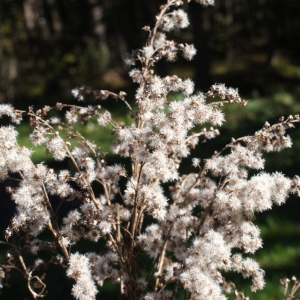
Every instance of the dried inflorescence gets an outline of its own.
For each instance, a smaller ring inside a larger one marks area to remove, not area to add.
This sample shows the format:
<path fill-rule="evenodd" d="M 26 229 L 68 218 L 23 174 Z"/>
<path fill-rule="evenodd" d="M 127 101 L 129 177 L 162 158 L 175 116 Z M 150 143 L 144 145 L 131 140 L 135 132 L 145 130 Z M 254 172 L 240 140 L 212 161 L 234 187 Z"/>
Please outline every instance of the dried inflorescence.
<path fill-rule="evenodd" d="M 30 157 L 31 151 L 17 144 L 17 132 L 12 126 L 0 128 L 0 179 L 15 179 L 19 184 L 7 189 L 16 205 L 16 213 L 6 233 L 7 242 L 0 243 L 11 247 L 7 260 L 0 268 L 0 279 L 5 280 L 5 271 L 15 265 L 24 273 L 30 292 L 35 299 L 44 295 L 45 288 L 41 278 L 35 275 L 39 290 L 33 284 L 32 272 L 26 266 L 22 256 L 23 249 L 38 257 L 40 251 L 48 250 L 55 255 L 47 262 L 67 266 L 67 276 L 77 281 L 71 292 L 76 299 L 95 299 L 97 292 L 96 283 L 101 287 L 106 279 L 120 285 L 120 292 L 125 299 L 175 299 L 178 290 L 185 290 L 188 299 L 226 299 L 225 293 L 234 292 L 237 299 L 247 299 L 243 293 L 237 291 L 233 284 L 228 284 L 224 277 L 228 271 L 240 272 L 244 278 L 251 277 L 253 292 L 264 287 L 264 273 L 257 262 L 245 255 L 262 247 L 259 228 L 253 224 L 255 214 L 284 203 L 290 193 L 300 195 L 300 177 L 290 179 L 278 172 L 270 174 L 264 172 L 263 152 L 278 151 L 291 146 L 291 141 L 286 132 L 300 120 L 298 115 L 280 119 L 277 124 L 271 125 L 266 122 L 262 129 L 253 135 L 231 140 L 228 145 L 208 159 L 192 158 L 192 163 L 197 173 L 181 174 L 179 168 L 182 161 L 198 143 L 217 137 L 220 133 L 215 127 L 222 125 L 225 120 L 221 107 L 225 104 L 245 105 L 236 88 L 226 88 L 224 84 L 214 84 L 206 94 L 194 92 L 194 84 L 191 79 L 182 79 L 175 75 L 163 77 L 154 74 L 153 66 L 162 58 L 174 62 L 179 52 L 189 61 L 196 53 L 194 46 L 168 40 L 166 33 L 173 29 L 184 28 L 189 24 L 187 15 L 181 8 L 183 1 L 169 0 L 161 8 L 153 28 L 145 27 L 149 35 L 145 47 L 135 52 L 128 61 L 132 68 L 129 74 L 138 85 L 135 98 L 136 106 L 132 111 L 133 124 L 116 123 L 108 111 L 104 111 L 100 105 L 87 107 L 57 103 L 53 108 L 47 106 L 37 111 L 30 107 L 28 112 L 15 110 L 11 105 L 0 105 L 0 115 L 8 115 L 17 124 L 28 114 L 33 131 L 29 138 L 33 145 L 44 145 L 48 154 L 58 161 L 68 160 L 73 164 L 71 169 L 56 171 L 43 164 L 33 164 Z M 94 143 L 87 140 L 74 128 L 74 124 L 89 122 L 95 117 L 99 126 L 110 126 L 115 139 L 112 148 L 114 153 L 130 159 L 132 167 L 127 170 L 120 164 L 108 165 L 103 152 Z M 76 99 L 83 100 L 85 94 L 92 94 L 98 99 L 105 99 L 110 96 L 122 100 L 130 110 L 123 91 L 118 94 L 82 87 L 71 91 Z M 53 196 L 58 197 L 61 202 L 79 200 L 81 204 L 77 209 L 69 211 L 60 223 L 49 199 Z M 94 242 L 104 241 L 106 247 L 95 253 L 72 253 L 72 247 L 81 240 L 88 240 Z M 16 233 L 23 234 L 26 247 L 16 250 L 9 240 Z M 38 240 L 38 236 L 46 228 L 53 234 L 53 242 Z M 181 101 L 172 101 L 168 99 L 169 92 L 179 92 L 185 98 Z M 57 117 L 48 117 L 49 111 L 62 111 L 66 114 L 63 120 Z M 94 188 L 98 183 L 102 188 L 102 193 L 96 194 Z M 206 6 L 213 1 L 195 1 Z M 120 178 L 126 181 L 125 188 L 119 185 Z M 149 257 L 147 263 L 140 260 L 145 254 Z M 190 131 L 196 126 L 203 128 L 198 132 Z M 37 260 L 36 267 L 47 263 Z M 248 176 L 249 169 L 255 170 L 254 175 Z M 214 101 L 207 104 L 207 98 Z M 209 124 L 209 130 L 203 124 Z"/>
<path fill-rule="evenodd" d="M 290 300 L 294 299 L 296 295 L 299 296 L 300 283 L 294 275 L 291 280 L 287 278 L 280 279 L 280 285 L 284 287 L 284 300 Z M 293 286 L 290 289 L 289 286 L 292 281 Z"/>

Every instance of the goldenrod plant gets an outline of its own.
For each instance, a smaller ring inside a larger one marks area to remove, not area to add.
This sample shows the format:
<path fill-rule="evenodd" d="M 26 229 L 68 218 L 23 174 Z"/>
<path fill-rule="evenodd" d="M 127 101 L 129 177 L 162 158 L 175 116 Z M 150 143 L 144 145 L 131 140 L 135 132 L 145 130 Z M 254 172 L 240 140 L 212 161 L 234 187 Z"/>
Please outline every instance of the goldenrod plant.
<path fill-rule="evenodd" d="M 176 299 L 179 292 L 187 299 L 210 300 L 224 300 L 227 293 L 233 293 L 237 299 L 248 299 L 226 278 L 227 272 L 236 272 L 252 280 L 252 292 L 265 288 L 264 272 L 256 261 L 247 255 L 256 252 L 263 245 L 258 227 L 253 223 L 255 214 L 284 203 L 290 193 L 299 195 L 300 180 L 297 176 L 291 179 L 279 172 L 265 173 L 263 152 L 275 152 L 293 146 L 287 133 L 300 119 L 299 115 L 283 117 L 275 124 L 265 123 L 262 129 L 249 136 L 233 139 L 223 148 L 207 159 L 201 159 L 203 152 L 200 142 L 216 138 L 220 133 L 218 129 L 225 121 L 222 105 L 246 106 L 247 101 L 241 99 L 237 89 L 227 87 L 223 84 L 215 84 L 206 93 L 194 92 L 194 82 L 188 78 L 182 79 L 175 75 L 162 77 L 155 73 L 155 66 L 160 60 L 175 61 L 179 55 L 190 61 L 196 53 L 195 46 L 168 39 L 168 32 L 187 27 L 190 23 L 184 8 L 188 4 L 181 0 L 168 0 L 160 9 L 153 27 L 147 26 L 142 28 L 149 34 L 145 46 L 134 52 L 127 62 L 131 67 L 129 74 L 137 87 L 134 101 L 127 101 L 125 92 L 116 93 L 84 87 L 74 89 L 72 93 L 78 101 L 84 101 L 85 94 L 93 94 L 96 99 L 115 98 L 131 113 L 132 124 L 116 122 L 112 114 L 100 107 L 57 103 L 55 107 L 46 106 L 35 111 L 31 106 L 27 111 L 20 111 L 7 104 L 0 105 L 0 115 L 10 116 L 12 123 L 20 124 L 24 116 L 29 117 L 32 132 L 29 137 L 33 146 L 44 145 L 48 154 L 52 154 L 55 161 L 70 161 L 71 168 L 57 171 L 42 163 L 34 164 L 31 159 L 32 150 L 18 145 L 16 128 L 4 125 L 0 130 L 0 177 L 3 182 L 17 181 L 15 185 L 6 188 L 16 206 L 15 214 L 0 246 L 8 249 L 0 268 L 1 287 L 7 279 L 4 274 L 14 268 L 23 274 L 33 299 L 47 297 L 47 285 L 35 270 L 54 264 L 59 265 L 74 283 L 71 293 L 78 300 L 95 300 L 105 280 L 118 284 L 121 299 L 137 300 Z M 99 126 L 110 126 L 114 139 L 112 150 L 115 154 L 130 160 L 129 169 L 120 163 L 110 165 L 101 149 L 75 129 L 76 122 L 86 124 L 95 117 Z M 71 210 L 60 220 L 52 204 L 57 201 L 80 201 L 78 208 Z M 80 253 L 72 249 L 81 240 L 88 240 L 100 245 L 95 252 Z M 178 172 L 183 159 L 191 156 L 191 149 L 198 147 L 197 156 L 189 158 L 194 171 L 188 174 Z M 168 95 L 173 92 L 181 93 L 184 100 L 169 100 Z M 52 257 L 47 261 L 39 257 L 39 252 L 48 250 Z M 43 231 L 51 233 L 52 241 L 38 238 Z M 35 257 L 35 263 L 29 266 L 24 255 Z M 213 5 L 213 0 L 197 0 L 202 5 Z M 55 117 L 55 111 L 59 111 L 64 117 Z M 15 245 L 17 235 L 22 242 Z M 202 129 L 192 133 L 194 126 Z M 120 178 L 126 184 L 120 185 Z"/>

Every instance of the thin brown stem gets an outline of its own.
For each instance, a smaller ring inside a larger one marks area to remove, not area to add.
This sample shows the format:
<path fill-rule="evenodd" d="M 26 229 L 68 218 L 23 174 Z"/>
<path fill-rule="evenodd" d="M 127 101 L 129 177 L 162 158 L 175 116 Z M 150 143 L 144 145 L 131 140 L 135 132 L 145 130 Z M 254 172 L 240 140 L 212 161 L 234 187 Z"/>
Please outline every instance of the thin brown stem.
<path fill-rule="evenodd" d="M 51 216 L 52 222 L 54 225 L 55 229 L 52 228 L 52 224 L 51 223 L 47 224 L 49 225 L 48 227 L 53 234 L 57 240 L 58 245 L 60 246 L 63 253 L 66 259 L 69 259 L 69 254 L 65 246 L 62 241 L 62 237 L 60 232 L 58 224 L 57 225 L 55 214 L 53 210 L 45 187 L 43 183 L 41 185 L 45 200 L 49 211 Z"/>
<path fill-rule="evenodd" d="M 168 240 L 171 233 L 172 227 L 173 229 L 174 222 L 172 222 L 167 234 L 165 238 L 165 239 L 160 256 L 158 262 L 158 267 L 157 276 L 155 284 L 154 290 L 157 291 L 159 284 L 159 276 L 161 275 L 164 259 L 165 257 Z"/>
<path fill-rule="evenodd" d="M 152 265 L 147 275 L 146 280 L 148 282 L 151 275 L 156 265 L 161 259 L 162 257 L 163 259 L 165 254 L 160 253 L 152 264 Z M 164 249 L 166 247 L 167 243 L 168 240 L 172 229 L 174 224 L 174 222 L 172 222 L 172 223 L 165 238 L 164 245 L 163 243 L 163 248 L 161 249 Z"/>
<path fill-rule="evenodd" d="M 138 215 L 137 206 L 137 202 L 139 190 L 140 181 L 143 167 L 145 165 L 142 163 L 140 163 L 140 166 L 137 180 L 135 193 L 134 204 L 133 212 L 132 217 L 132 222 L 131 233 L 133 237 L 133 239 L 135 238 L 136 230 L 137 219 Z"/>
<path fill-rule="evenodd" d="M 94 193 L 89 183 L 87 183 L 84 177 L 84 176 L 81 171 L 75 160 L 68 147 L 67 145 L 65 148 L 67 152 L 69 157 L 73 163 L 76 169 L 88 192 L 91 197 L 92 200 L 95 206 L 98 210 L 99 211 L 101 211 L 101 208 L 95 197 Z"/>
<path fill-rule="evenodd" d="M 30 271 L 28 271 L 22 256 L 21 255 L 18 250 L 17 254 L 19 261 L 23 269 L 25 274 L 26 274 L 27 283 L 28 287 L 29 290 L 32 295 L 33 299 L 41 298 L 44 297 L 43 293 L 46 287 L 46 286 L 41 280 L 38 276 L 36 276 L 32 277 Z M 42 286 L 43 287 L 41 292 L 37 293 L 35 292 L 31 286 L 31 282 L 32 278 L 34 278 L 39 281 L 39 282 Z"/>
<path fill-rule="evenodd" d="M 201 230 L 205 221 L 211 210 L 214 203 L 215 203 L 216 197 L 210 202 L 210 203 L 205 210 L 202 215 L 200 221 L 197 232 L 197 235 L 200 236 L 201 234 Z M 223 188 L 227 182 L 228 174 L 224 179 L 222 183 L 223 184 L 220 184 L 216 192 L 222 189 L 224 189 Z"/>
<path fill-rule="evenodd" d="M 118 254 L 120 261 L 121 267 L 125 274 L 128 274 L 125 264 L 124 258 L 122 254 L 122 252 L 119 248 L 115 240 L 111 234 L 109 233 L 108 232 L 108 236 L 110 240 L 114 246 L 115 249 Z"/>

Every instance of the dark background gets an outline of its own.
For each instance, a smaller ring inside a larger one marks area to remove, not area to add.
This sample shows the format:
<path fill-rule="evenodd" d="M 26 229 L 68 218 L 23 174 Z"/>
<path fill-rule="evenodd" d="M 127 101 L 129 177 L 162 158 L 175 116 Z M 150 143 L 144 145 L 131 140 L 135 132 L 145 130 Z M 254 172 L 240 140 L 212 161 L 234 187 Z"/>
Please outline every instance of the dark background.
<path fill-rule="evenodd" d="M 84 85 L 99 89 L 106 89 L 116 92 L 123 90 L 128 94 L 127 101 L 134 105 L 134 91 L 136 87 L 127 76 L 128 68 L 124 62 L 133 49 L 142 48 L 148 35 L 140 29 L 146 25 L 151 26 L 160 6 L 164 1 L 120 0 L 0 0 L 0 103 L 12 103 L 17 109 L 25 109 L 30 105 L 39 108 L 45 105 L 53 106 L 56 102 L 69 103 L 75 102 L 71 94 L 71 89 Z M 281 115 L 300 113 L 299 81 L 300 77 L 300 17 L 300 4 L 298 0 L 216 0 L 216 6 L 204 8 L 193 2 L 186 6 L 191 24 L 186 30 L 172 32 L 170 36 L 178 42 L 194 44 L 198 51 L 193 61 L 187 62 L 180 57 L 176 63 L 160 62 L 155 69 L 160 76 L 171 74 L 194 79 L 197 91 L 206 92 L 212 83 L 220 82 L 238 89 L 242 97 L 250 100 L 246 108 L 226 107 L 227 121 L 218 139 L 201 146 L 201 155 L 195 151 L 194 156 L 209 157 L 213 150 L 220 149 L 232 138 L 254 133 L 267 121 L 274 124 Z M 251 299 L 283 299 L 278 282 L 281 277 L 299 275 L 300 243 L 299 200 L 291 198 L 286 205 L 260 215 L 256 220 L 262 230 L 265 246 L 256 255 L 266 273 L 268 284 L 264 292 L 251 295 Z M 279 170 L 292 177 L 299 172 L 300 131 L 291 130 L 295 146 L 281 153 L 266 155 L 268 172 Z M 70 298 L 71 281 L 63 285 L 64 270 L 54 268 L 48 285 L 50 289 L 48 299 Z M 29 296 L 22 278 L 17 277 L 4 290 L 3 299 L 24 299 Z M 10 205 L 1 186 L 1 221 L 1 229 L 6 225 L 11 216 Z M 124 105 L 109 100 L 104 106 L 113 110 L 118 117 L 128 116 Z M 96 100 L 87 97 L 86 104 L 97 104 Z M 107 295 L 115 290 L 108 285 L 106 289 Z M 191 162 L 185 162 L 183 167 L 186 171 Z M 21 133 L 27 130 L 22 127 L 18 127 Z M 47 164 L 54 164 L 47 157 Z M 241 282 L 240 289 L 247 289 Z M 240 276 L 232 277 L 236 282 Z M 102 296 L 106 293 L 101 291 L 98 296 Z M 16 287 L 21 291 L 16 295 Z"/>
<path fill-rule="evenodd" d="M 119 0 L 91 0 L 87 1 L 71 0 L 0 0 L 0 101 L 13 103 L 18 107 L 25 107 L 30 104 L 43 105 L 66 99 L 70 101 L 70 90 L 77 86 L 86 85 L 118 91 L 122 89 L 130 89 L 127 71 L 124 61 L 132 51 L 141 47 L 145 42 L 147 35 L 141 28 L 146 25 L 153 25 L 154 17 L 163 1 Z M 220 81 L 238 88 L 244 97 L 250 97 L 254 92 L 263 96 L 272 94 L 279 91 L 298 92 L 300 42 L 298 44 L 300 27 L 299 12 L 300 5 L 298 0 L 219 0 L 214 7 L 203 8 L 193 1 L 187 6 L 191 25 L 186 29 L 171 34 L 177 41 L 193 43 L 199 51 L 192 63 L 185 63 L 181 72 L 183 76 L 192 76 L 198 89 L 206 91 L 213 82 Z M 161 75 L 177 72 L 182 60 L 177 64 L 161 63 L 158 68 Z"/>

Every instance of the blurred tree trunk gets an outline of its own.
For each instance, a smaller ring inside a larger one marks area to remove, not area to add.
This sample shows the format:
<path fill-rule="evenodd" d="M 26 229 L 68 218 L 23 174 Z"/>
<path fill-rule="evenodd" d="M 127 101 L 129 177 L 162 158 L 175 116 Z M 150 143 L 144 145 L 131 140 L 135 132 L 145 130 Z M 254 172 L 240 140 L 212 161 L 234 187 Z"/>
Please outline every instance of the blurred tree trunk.
<path fill-rule="evenodd" d="M 226 18 L 226 56 L 227 62 L 229 62 L 234 58 L 235 52 L 233 40 L 234 25 L 235 27 L 234 20 L 234 13 L 233 0 L 225 0 Z"/>
<path fill-rule="evenodd" d="M 210 29 L 210 22 L 208 14 L 207 9 L 200 6 L 199 4 L 191 2 L 190 5 L 190 16 L 192 28 L 193 38 L 193 43 L 197 50 L 197 54 L 193 60 L 195 67 L 195 82 L 196 88 L 204 92 L 208 91 L 212 83 L 210 76 L 210 61 L 208 43 L 208 37 Z"/>
<path fill-rule="evenodd" d="M 269 17 L 269 23 L 270 25 L 269 30 L 270 36 L 268 45 L 267 62 L 268 65 L 271 65 L 273 61 L 276 57 L 280 49 L 284 42 L 284 31 L 286 18 L 285 13 L 285 5 L 283 0 L 270 0 L 269 3 L 270 10 L 272 13 Z"/>
<path fill-rule="evenodd" d="M 38 14 L 35 0 L 25 0 L 23 3 L 24 17 L 26 25 L 28 30 L 31 30 L 35 28 L 38 22 Z"/>

